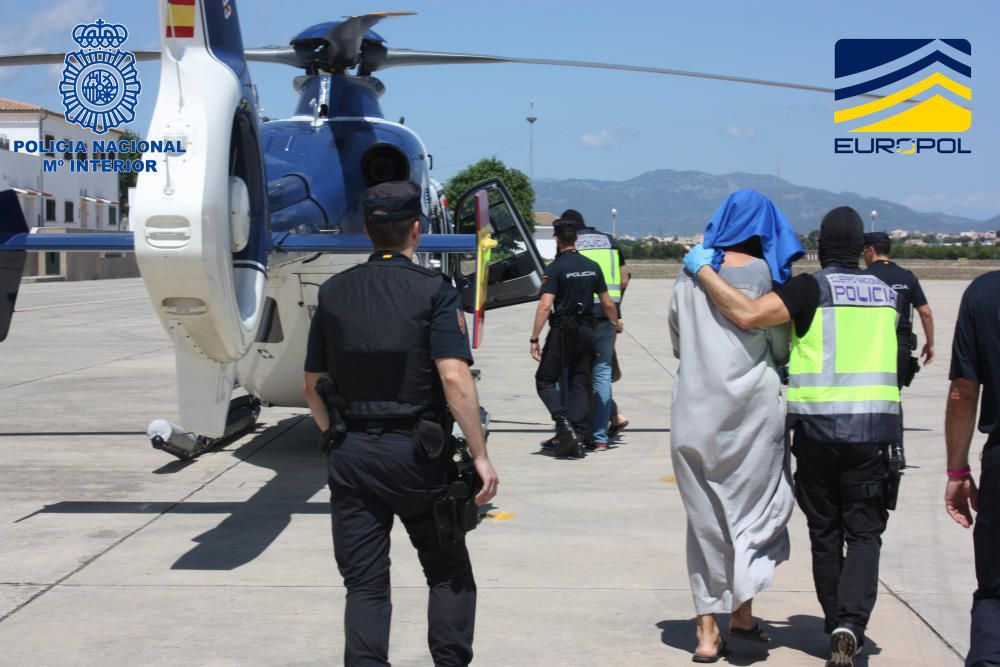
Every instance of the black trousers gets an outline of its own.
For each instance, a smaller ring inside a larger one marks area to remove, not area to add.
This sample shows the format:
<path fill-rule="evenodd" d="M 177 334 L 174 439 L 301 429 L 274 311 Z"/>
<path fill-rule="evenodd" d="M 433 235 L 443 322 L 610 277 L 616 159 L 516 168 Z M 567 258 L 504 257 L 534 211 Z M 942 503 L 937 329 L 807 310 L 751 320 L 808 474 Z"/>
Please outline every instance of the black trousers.
<path fill-rule="evenodd" d="M 581 436 L 586 436 L 590 430 L 590 403 L 592 391 L 591 369 L 593 356 L 592 343 L 594 330 L 590 324 L 581 324 L 575 333 L 564 334 L 560 329 L 550 329 L 546 338 L 541 361 L 536 372 L 536 388 L 539 396 L 550 413 L 553 420 L 566 416 Z M 563 406 L 558 386 L 564 369 L 567 375 L 566 381 L 569 389 L 569 404 L 568 415 Z"/>
<path fill-rule="evenodd" d="M 811 545 L 813 574 L 817 595 L 824 614 L 826 632 L 832 632 L 836 627 L 849 626 L 862 639 L 876 600 L 881 539 L 889 514 L 883 507 L 882 486 L 888 471 L 883 445 L 813 442 L 796 430 L 792 450 L 796 457 L 795 490 L 799 506 L 806 515 Z"/>
<path fill-rule="evenodd" d="M 344 664 L 350 667 L 387 666 L 391 609 L 390 592 L 390 531 L 396 514 L 400 517 L 417 552 L 429 587 L 428 620 L 428 642 L 435 667 L 465 666 L 471 662 L 476 602 L 476 587 L 465 542 L 446 546 L 437 546 L 431 506 L 448 492 L 447 468 L 444 460 L 430 461 L 415 456 L 409 434 L 387 432 L 378 437 L 351 431 L 339 448 L 332 451 L 328 460 L 334 552 L 346 589 Z"/>
<path fill-rule="evenodd" d="M 975 560 L 978 588 L 974 596 L 972 613 L 970 650 L 966 662 L 967 667 L 986 667 L 1000 664 L 1000 435 L 984 450 L 978 500 L 978 512 L 974 529 Z"/>

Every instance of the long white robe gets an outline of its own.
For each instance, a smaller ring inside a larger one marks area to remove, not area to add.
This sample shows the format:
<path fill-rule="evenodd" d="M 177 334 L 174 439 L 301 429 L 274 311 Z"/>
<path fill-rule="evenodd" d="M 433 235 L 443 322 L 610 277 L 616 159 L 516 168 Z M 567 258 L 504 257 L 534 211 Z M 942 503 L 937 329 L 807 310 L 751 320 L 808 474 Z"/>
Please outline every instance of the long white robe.
<path fill-rule="evenodd" d="M 681 361 L 674 384 L 671 424 L 671 451 L 676 480 L 688 515 L 687 561 L 696 613 L 727 613 L 772 584 L 775 566 L 789 557 L 789 540 L 786 527 L 795 503 L 790 480 L 780 379 L 776 368 L 787 361 L 790 329 L 786 326 L 741 331 L 716 309 L 699 283 L 682 270 L 675 284 L 668 317 L 674 353 Z M 771 290 L 771 275 L 764 260 L 754 260 L 743 267 L 722 267 L 719 275 L 754 300 Z"/>

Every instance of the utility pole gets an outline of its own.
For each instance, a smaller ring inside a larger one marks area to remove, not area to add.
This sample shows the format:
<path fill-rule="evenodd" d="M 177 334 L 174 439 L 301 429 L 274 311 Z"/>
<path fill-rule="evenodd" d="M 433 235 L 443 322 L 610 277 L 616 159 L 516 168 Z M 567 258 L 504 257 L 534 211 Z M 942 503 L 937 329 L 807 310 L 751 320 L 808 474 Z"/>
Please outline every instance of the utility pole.
<path fill-rule="evenodd" d="M 618 212 L 616 208 L 611 208 L 612 226 L 612 235 L 617 239 L 616 226 L 616 217 Z"/>
<path fill-rule="evenodd" d="M 533 127 L 538 118 L 534 115 L 533 106 L 533 102 L 531 102 L 529 114 L 526 118 L 529 125 L 529 181 L 533 184 L 534 179 L 533 156 L 534 152 L 533 147 Z"/>
<path fill-rule="evenodd" d="M 876 231 L 876 223 L 878 216 L 878 212 L 875 210 L 871 210 L 871 230 L 872 232 Z"/>

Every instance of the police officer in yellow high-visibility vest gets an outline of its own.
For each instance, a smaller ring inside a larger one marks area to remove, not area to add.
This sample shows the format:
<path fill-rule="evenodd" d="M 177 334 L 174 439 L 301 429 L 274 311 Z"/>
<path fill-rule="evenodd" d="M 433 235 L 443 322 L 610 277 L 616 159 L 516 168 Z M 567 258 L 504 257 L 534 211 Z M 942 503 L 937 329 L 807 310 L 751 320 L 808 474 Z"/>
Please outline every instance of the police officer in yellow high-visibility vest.
<path fill-rule="evenodd" d="M 595 323 L 593 342 L 594 355 L 592 369 L 591 431 L 586 441 L 597 451 L 606 450 L 609 444 L 609 427 L 611 420 L 613 400 L 612 393 L 612 360 L 616 329 L 603 310 L 599 296 L 595 293 L 593 304 Z M 620 320 L 622 296 L 630 278 L 629 271 L 613 236 L 586 225 L 582 215 L 577 210 L 567 209 L 560 217 L 565 220 L 574 220 L 578 224 L 576 247 L 579 254 L 598 263 L 608 288 L 608 294 L 614 303 Z"/>
<path fill-rule="evenodd" d="M 897 357 L 895 292 L 889 285 L 857 268 L 863 248 L 863 223 L 857 211 L 841 206 L 823 217 L 818 247 L 822 271 L 795 277 L 754 302 L 724 281 L 709 266 L 713 253 L 697 245 L 685 258 L 685 266 L 696 276 L 722 314 L 744 329 L 794 322 L 787 399 L 787 426 L 794 432 L 793 449 L 796 459 L 796 495 L 808 522 L 812 550 L 814 579 L 831 645 L 831 665 L 852 665 L 864 642 L 864 633 L 876 599 L 881 538 L 888 516 L 884 501 L 888 472 L 887 449 L 898 437 L 900 425 L 900 396 L 896 378 Z"/>

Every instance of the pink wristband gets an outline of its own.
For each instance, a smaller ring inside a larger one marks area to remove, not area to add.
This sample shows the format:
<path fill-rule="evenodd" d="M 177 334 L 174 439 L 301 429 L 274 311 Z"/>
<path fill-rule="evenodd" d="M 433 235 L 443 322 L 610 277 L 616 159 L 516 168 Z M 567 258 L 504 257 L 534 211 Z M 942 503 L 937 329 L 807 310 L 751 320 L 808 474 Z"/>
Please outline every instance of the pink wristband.
<path fill-rule="evenodd" d="M 951 479 L 960 479 L 971 476 L 971 468 L 967 466 L 967 467 L 961 469 L 955 470 L 947 470 L 947 476 Z"/>

